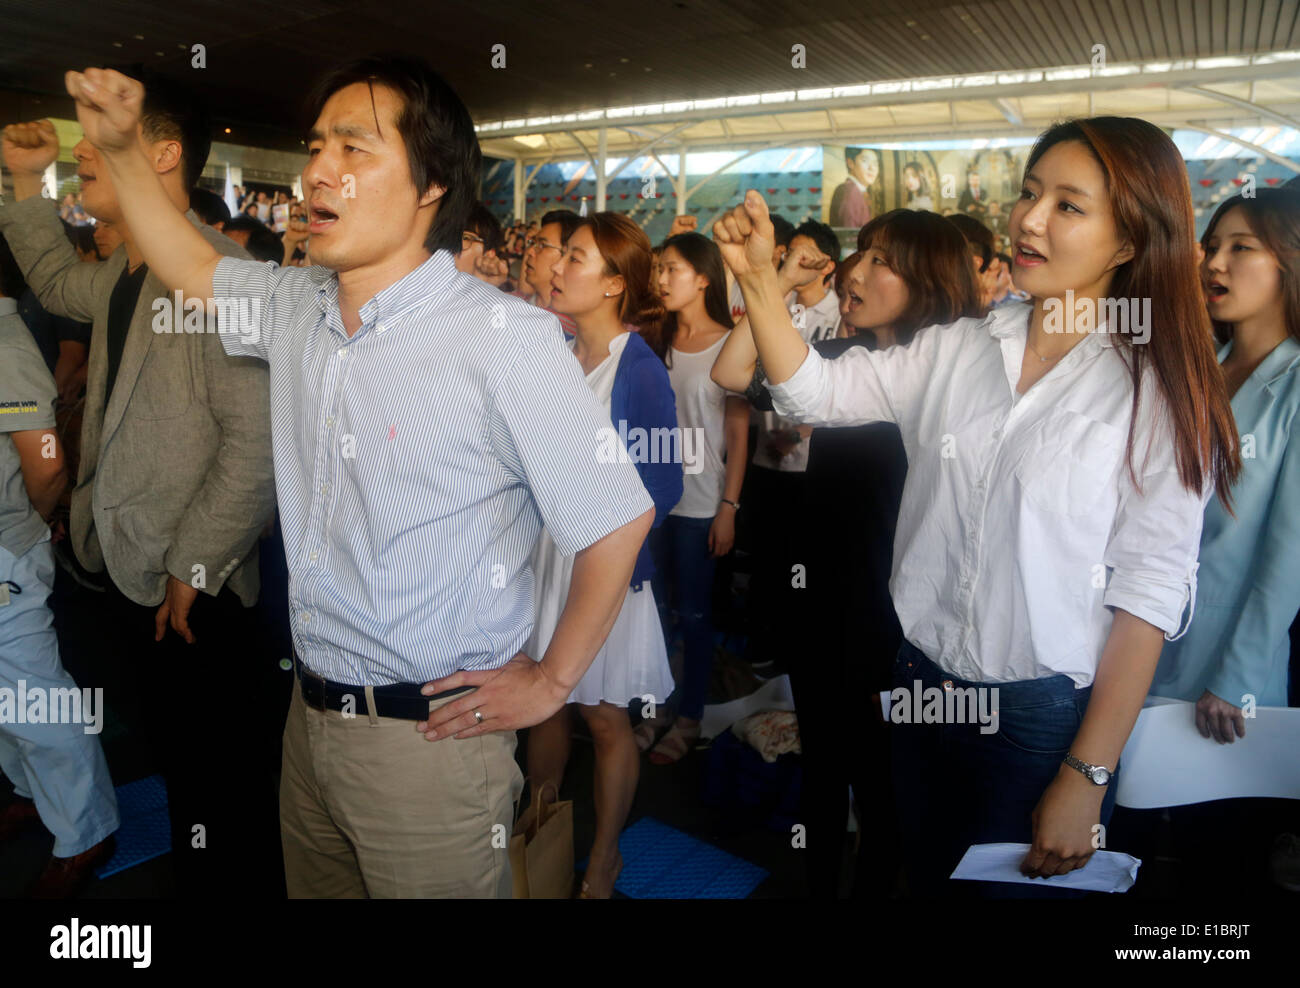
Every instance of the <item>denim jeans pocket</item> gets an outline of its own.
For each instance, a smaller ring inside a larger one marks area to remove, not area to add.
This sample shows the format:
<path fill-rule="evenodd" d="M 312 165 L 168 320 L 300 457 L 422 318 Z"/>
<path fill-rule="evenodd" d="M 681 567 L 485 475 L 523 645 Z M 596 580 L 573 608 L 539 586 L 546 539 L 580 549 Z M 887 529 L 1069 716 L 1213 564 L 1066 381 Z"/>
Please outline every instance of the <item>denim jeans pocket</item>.
<path fill-rule="evenodd" d="M 1024 753 L 1064 756 L 1072 743 L 1081 723 L 1081 713 L 1073 697 L 1068 697 L 1053 702 L 1023 707 L 1002 706 L 999 710 L 997 735 L 1010 747 Z"/>

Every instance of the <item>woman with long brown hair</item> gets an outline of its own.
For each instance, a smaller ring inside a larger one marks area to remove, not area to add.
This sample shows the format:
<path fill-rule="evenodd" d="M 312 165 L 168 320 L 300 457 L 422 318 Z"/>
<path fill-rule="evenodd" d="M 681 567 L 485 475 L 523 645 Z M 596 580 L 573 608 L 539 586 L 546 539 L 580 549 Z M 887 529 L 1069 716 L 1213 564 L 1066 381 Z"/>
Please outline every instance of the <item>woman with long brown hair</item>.
<path fill-rule="evenodd" d="M 683 643 L 682 675 L 670 704 L 674 717 L 647 718 L 637 729 L 638 747 L 650 750 L 650 761 L 661 766 L 681 760 L 698 739 L 713 664 L 714 642 L 712 607 L 715 561 L 731 552 L 747 457 L 749 406 L 742 397 L 727 393 L 710 379 L 710 369 L 731 328 L 724 264 L 714 242 L 692 230 L 672 236 L 663 243 L 655 286 L 666 309 L 664 328 L 669 372 L 683 441 L 690 437 L 694 462 L 686 465 L 682 498 L 650 539 L 657 570 L 655 585 L 666 639 L 672 640 L 672 627 L 680 629 Z"/>
<path fill-rule="evenodd" d="M 1009 219 L 1017 284 L 1033 301 L 918 332 L 910 345 L 872 353 L 858 348 L 830 361 L 811 351 L 791 325 L 772 280 L 766 204 L 755 191 L 713 228 L 725 258 L 742 286 L 753 333 L 777 409 L 802 421 L 836 425 L 895 420 L 910 463 L 898 522 L 891 590 L 905 638 L 898 655 L 890 712 L 894 770 L 910 889 L 919 895 L 958 891 L 945 881 L 972 843 L 1009 842 L 1030 845 L 1019 870 L 1029 878 L 1062 875 L 1087 865 L 1114 805 L 1111 777 L 1148 689 L 1165 637 L 1177 637 L 1194 590 L 1203 501 L 1215 490 L 1225 498 L 1240 468 L 1233 418 L 1200 296 L 1189 187 L 1181 155 L 1163 130 L 1135 118 L 1100 117 L 1060 123 L 1042 134 L 1029 155 L 1020 197 Z M 988 894 L 1015 894 L 1023 885 L 979 887 Z"/>
<path fill-rule="evenodd" d="M 682 465 L 647 451 L 647 437 L 678 432 L 674 398 L 662 357 L 664 309 L 650 287 L 651 245 L 641 228 L 622 214 L 600 212 L 577 223 L 552 274 L 550 306 L 574 319 L 575 337 L 569 342 L 589 384 L 611 416 L 609 433 L 592 438 L 611 457 L 630 456 L 655 505 L 655 528 L 661 524 L 683 493 Z M 639 552 L 623 605 L 603 646 L 570 697 L 588 724 L 595 748 L 596 832 L 580 897 L 609 898 L 622 866 L 617 844 L 638 785 L 639 757 L 626 705 L 647 696 L 662 704 L 674 689 L 651 582 L 655 574 L 647 540 Z M 573 558 L 563 555 L 544 529 L 534 554 L 536 618 L 525 654 L 543 656 L 568 599 Z M 527 759 L 535 804 L 546 798 L 549 783 L 557 794 L 569 753 L 568 706 L 529 731 Z"/>
<path fill-rule="evenodd" d="M 1186 636 L 1165 646 L 1150 692 L 1187 701 L 1199 732 L 1209 743 L 1228 744 L 1248 734 L 1248 707 L 1286 707 L 1291 644 L 1289 629 L 1300 607 L 1300 341 L 1300 194 L 1293 190 L 1259 189 L 1253 197 L 1237 195 L 1221 203 L 1202 235 L 1204 297 L 1220 347 L 1219 355 L 1242 443 L 1242 473 L 1232 489 L 1233 508 L 1214 497 L 1206 507 L 1200 545 L 1196 619 Z M 1273 803 L 1256 800 L 1219 800 L 1212 805 L 1171 807 L 1173 835 L 1199 863 L 1197 881 L 1201 888 L 1237 882 L 1254 849 L 1274 836 Z M 1276 841 L 1273 866 L 1279 877 L 1288 869 L 1295 889 L 1300 840 L 1288 833 Z"/>
<path fill-rule="evenodd" d="M 1254 197 L 1234 196 L 1220 205 L 1202 236 L 1204 295 L 1220 348 L 1219 355 L 1238 428 L 1243 436 L 1243 470 L 1232 491 L 1233 511 L 1218 497 L 1207 505 L 1201 540 L 1197 620 L 1184 638 L 1165 647 L 1151 692 L 1196 702 L 1200 734 L 1224 744 L 1246 735 L 1242 707 L 1248 696 L 1260 706 L 1286 706 L 1290 644 L 1288 630 L 1300 606 L 1300 434 L 1295 416 L 1300 412 L 1300 193 L 1261 188 Z"/>

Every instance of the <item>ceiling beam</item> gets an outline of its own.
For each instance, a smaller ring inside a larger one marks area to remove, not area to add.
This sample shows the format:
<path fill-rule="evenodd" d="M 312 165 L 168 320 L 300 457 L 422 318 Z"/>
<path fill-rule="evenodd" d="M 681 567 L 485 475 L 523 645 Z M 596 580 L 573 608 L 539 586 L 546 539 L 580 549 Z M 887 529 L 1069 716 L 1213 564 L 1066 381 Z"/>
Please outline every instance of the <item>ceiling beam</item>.
<path fill-rule="evenodd" d="M 1198 86 L 1180 87 L 1182 91 L 1189 92 L 1223 103 L 1273 121 L 1289 128 L 1300 130 L 1300 120 L 1259 105 L 1252 101 L 1244 100 L 1213 90 Z"/>
<path fill-rule="evenodd" d="M 1012 99 L 1049 95 L 1069 95 L 1163 86 L 1179 88 L 1266 79 L 1294 77 L 1300 69 L 1295 61 L 1277 61 L 1209 69 L 1190 69 L 1056 80 L 952 87 L 876 93 L 850 97 L 708 108 L 677 113 L 647 114 L 633 118 L 633 122 L 643 124 L 715 120 L 724 115 L 729 118 L 797 112 L 905 105 L 929 102 Z M 480 132 L 482 138 L 487 139 L 550 131 L 568 131 L 578 124 L 584 129 L 597 127 L 602 123 L 621 127 L 619 117 L 601 117 L 585 121 L 568 121 L 544 125 L 527 125 Z M 1004 71 L 989 76 L 1025 74 Z M 1024 70 L 1038 72 L 1052 70 Z"/>
<path fill-rule="evenodd" d="M 713 137 L 681 141 L 684 148 L 691 152 L 747 149 L 758 144 L 771 142 L 771 146 L 794 146 L 825 143 L 844 144 L 902 143 L 909 141 L 929 141 L 945 138 L 975 139 L 984 138 L 1035 137 L 1055 121 L 1055 117 L 1027 117 L 1020 128 L 995 120 L 936 125 L 899 125 L 861 129 L 840 125 L 835 129 L 823 128 L 784 132 L 767 132 L 727 138 Z M 1258 123 L 1259 117 L 1219 103 L 1217 112 L 1196 112 L 1197 124 L 1222 128 L 1249 126 Z M 1141 117 L 1160 126 L 1183 127 L 1189 115 L 1187 109 L 1171 111 L 1144 112 Z M 631 159 L 635 146 L 617 146 L 611 141 L 609 155 Z M 1273 112 L 1300 117 L 1300 103 L 1275 106 Z M 546 153 L 540 150 L 522 157 L 529 163 L 538 160 Z M 483 154 L 495 154 L 491 142 L 483 142 Z"/>
<path fill-rule="evenodd" d="M 1184 128 L 1194 130 L 1214 136 L 1247 149 L 1300 175 L 1300 165 L 1280 155 L 1275 154 L 1259 145 L 1252 143 L 1219 130 L 1187 122 L 1182 124 Z"/>
<path fill-rule="evenodd" d="M 998 98 L 992 101 L 994 105 L 1010 124 L 1017 127 L 1022 126 L 1024 122 L 1022 114 L 1014 107 L 1008 99 L 1004 98 Z"/>

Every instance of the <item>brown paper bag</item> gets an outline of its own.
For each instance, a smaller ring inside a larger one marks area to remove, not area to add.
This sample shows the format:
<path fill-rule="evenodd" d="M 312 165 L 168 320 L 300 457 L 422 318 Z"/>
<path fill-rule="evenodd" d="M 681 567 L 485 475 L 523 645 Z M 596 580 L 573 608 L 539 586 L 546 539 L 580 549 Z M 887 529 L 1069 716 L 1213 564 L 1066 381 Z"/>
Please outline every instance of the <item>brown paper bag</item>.
<path fill-rule="evenodd" d="M 533 795 L 532 802 L 516 823 L 510 845 L 514 898 L 566 899 L 571 897 L 574 879 L 573 828 L 573 801 L 558 801 L 547 804 L 541 804 L 541 796 L 547 787 L 556 788 L 549 783 Z"/>

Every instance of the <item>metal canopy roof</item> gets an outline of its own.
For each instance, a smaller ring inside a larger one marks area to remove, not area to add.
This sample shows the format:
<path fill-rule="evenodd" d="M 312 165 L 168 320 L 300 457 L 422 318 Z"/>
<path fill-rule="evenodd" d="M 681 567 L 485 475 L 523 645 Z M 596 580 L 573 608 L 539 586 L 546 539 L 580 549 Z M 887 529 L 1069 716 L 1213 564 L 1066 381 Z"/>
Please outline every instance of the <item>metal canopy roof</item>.
<path fill-rule="evenodd" d="M 65 67 L 138 62 L 202 87 L 232 141 L 286 148 L 297 146 L 298 108 L 312 78 L 329 65 L 360 52 L 387 49 L 417 51 L 430 59 L 462 94 L 479 124 L 598 111 L 611 107 L 959 76 L 1090 64 L 1096 44 L 1105 45 L 1108 65 L 1300 50 L 1300 0 L 988 0 L 972 4 L 943 0 L 678 0 L 652 4 L 631 0 L 555 4 L 501 0 L 492 4 L 453 0 L 422 4 L 384 0 L 316 0 L 310 5 L 269 5 L 249 0 L 117 1 L 0 0 L 0 112 L 13 116 L 72 115 L 61 85 Z M 692 145 L 705 140 L 724 146 L 805 134 L 909 134 L 1036 122 L 1063 112 L 1088 112 L 1075 94 L 1090 89 L 1112 94 L 1094 99 L 1094 109 L 1114 105 L 1130 113 L 1211 114 L 1213 101 L 1166 89 L 1157 98 L 1123 87 L 1104 77 L 1064 82 L 1053 90 L 993 85 L 987 92 L 919 99 L 914 92 L 758 113 L 724 105 L 672 135 Z M 1296 67 L 1276 64 L 1191 80 L 1257 79 L 1255 90 L 1228 86 L 1233 98 L 1292 106 L 1297 93 L 1283 81 Z M 551 130 L 536 147 L 481 135 L 497 152 L 539 160 L 554 152 L 582 154 L 579 143 L 563 144 L 573 122 Z M 649 138 L 672 128 L 662 117 L 618 124 L 649 127 Z M 206 69 L 191 67 L 193 44 L 205 45 Z M 505 45 L 505 68 L 491 67 L 494 45 Z M 804 46 L 806 68 L 791 65 L 794 45 Z M 611 150 L 628 131 L 608 131 Z"/>

